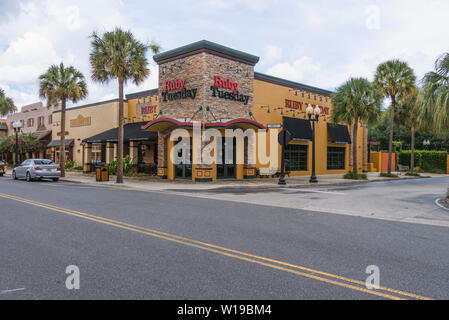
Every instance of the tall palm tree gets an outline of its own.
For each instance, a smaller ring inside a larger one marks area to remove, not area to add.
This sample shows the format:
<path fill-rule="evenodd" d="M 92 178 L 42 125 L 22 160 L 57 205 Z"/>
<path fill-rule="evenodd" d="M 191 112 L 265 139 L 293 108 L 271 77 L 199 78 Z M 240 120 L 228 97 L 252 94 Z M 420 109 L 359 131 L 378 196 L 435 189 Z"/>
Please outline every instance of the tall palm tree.
<path fill-rule="evenodd" d="M 406 62 L 403 62 L 399 60 L 391 60 L 379 65 L 376 72 L 374 83 L 380 90 L 384 96 L 391 100 L 390 127 L 389 148 L 388 169 L 388 173 L 391 174 L 392 168 L 393 135 L 395 110 L 397 102 L 399 98 L 408 94 L 415 88 L 416 77 L 413 71 Z"/>
<path fill-rule="evenodd" d="M 395 123 L 402 124 L 406 123 L 410 125 L 411 133 L 411 147 L 410 170 L 414 172 L 415 162 L 415 137 L 416 129 L 421 128 L 426 128 L 427 122 L 422 118 L 423 108 L 423 98 L 424 96 L 423 91 L 416 87 L 415 87 L 409 94 L 401 98 L 398 104 L 395 117 Z"/>
<path fill-rule="evenodd" d="M 423 80 L 424 98 L 423 111 L 420 118 L 432 120 L 432 125 L 436 131 L 441 132 L 447 128 L 449 124 L 449 53 L 446 53 L 437 59 L 435 66 L 435 70 L 426 74 Z"/>
<path fill-rule="evenodd" d="M 361 78 L 352 78 L 338 88 L 336 92 L 332 97 L 332 109 L 331 118 L 334 123 L 343 122 L 354 127 L 352 141 L 353 165 L 353 172 L 358 175 L 357 156 L 357 141 L 358 127 L 360 123 L 371 123 L 377 120 L 381 113 L 382 95 L 379 90 L 372 85 L 367 79 Z"/>
<path fill-rule="evenodd" d="M 88 92 L 86 82 L 83 74 L 72 66 L 66 67 L 61 61 L 60 65 L 52 65 L 47 71 L 39 77 L 40 85 L 39 93 L 41 98 L 46 99 L 48 106 L 61 103 L 61 130 L 60 153 L 60 158 L 61 176 L 65 177 L 65 149 L 66 115 L 66 103 L 69 101 L 75 103 L 87 97 Z"/>
<path fill-rule="evenodd" d="M 92 79 L 99 82 L 104 83 L 108 82 L 113 79 L 118 79 L 119 95 L 119 124 L 118 133 L 117 164 L 117 183 L 123 183 L 123 151 L 124 129 L 124 84 L 130 80 L 138 86 L 149 75 L 150 71 L 147 67 L 149 62 L 146 57 L 146 53 L 150 48 L 153 53 L 159 53 L 160 47 L 155 44 L 147 45 L 142 43 L 135 39 L 133 35 L 130 31 L 124 31 L 117 27 L 114 31 L 105 33 L 101 36 L 94 31 L 91 36 L 91 47 L 90 62 L 92 70 Z"/>
<path fill-rule="evenodd" d="M 12 99 L 6 96 L 4 90 L 2 89 L 0 89 L 0 116 L 5 116 L 16 111 L 17 111 L 17 109 Z"/>

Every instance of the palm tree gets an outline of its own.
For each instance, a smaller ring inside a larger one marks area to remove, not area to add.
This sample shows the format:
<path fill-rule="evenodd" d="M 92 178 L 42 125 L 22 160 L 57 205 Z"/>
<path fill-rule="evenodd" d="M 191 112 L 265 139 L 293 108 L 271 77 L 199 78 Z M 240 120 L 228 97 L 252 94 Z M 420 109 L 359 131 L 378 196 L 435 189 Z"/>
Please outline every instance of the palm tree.
<path fill-rule="evenodd" d="M 48 106 L 60 103 L 61 105 L 61 130 L 60 153 L 60 158 L 61 176 L 65 177 L 65 149 L 66 105 L 67 101 L 75 103 L 87 97 L 88 91 L 84 76 L 81 72 L 70 66 L 66 68 L 62 62 L 60 65 L 52 65 L 45 74 L 43 74 L 39 77 L 40 83 L 39 93 L 41 98 L 46 99 Z"/>
<path fill-rule="evenodd" d="M 332 97 L 332 111 L 331 118 L 334 123 L 343 122 L 349 125 L 353 125 L 352 149 L 353 155 L 353 172 L 358 175 L 357 156 L 357 139 L 358 127 L 360 123 L 371 123 L 377 120 L 381 112 L 382 95 L 379 90 L 372 85 L 367 79 L 361 78 L 352 78 L 338 88 L 336 92 Z"/>
<path fill-rule="evenodd" d="M 447 53 L 438 58 L 435 64 L 435 71 L 426 74 L 423 80 L 424 96 L 423 111 L 420 118 L 431 120 L 433 126 L 436 131 L 441 132 L 447 128 L 449 124 L 449 53 Z"/>
<path fill-rule="evenodd" d="M 384 96 L 391 100 L 390 125 L 388 174 L 391 174 L 392 168 L 393 135 L 395 109 L 397 102 L 400 97 L 405 96 L 411 92 L 415 86 L 416 77 L 413 71 L 406 62 L 403 62 L 399 60 L 391 60 L 379 65 L 376 72 L 374 83 L 380 90 Z"/>
<path fill-rule="evenodd" d="M 424 94 L 419 88 L 415 87 L 409 94 L 403 97 L 399 101 L 396 112 L 395 119 L 397 119 L 396 123 L 401 124 L 407 123 L 410 125 L 411 133 L 411 148 L 410 169 L 413 173 L 415 165 L 414 161 L 415 159 L 415 137 L 416 129 L 421 128 L 425 128 L 427 122 L 422 118 L 423 106 L 423 98 Z"/>
<path fill-rule="evenodd" d="M 0 116 L 5 116 L 16 111 L 17 111 L 17 109 L 12 99 L 8 97 L 7 98 L 3 89 L 0 89 Z"/>
<path fill-rule="evenodd" d="M 99 82 L 104 83 L 108 82 L 113 79 L 118 79 L 119 95 L 119 128 L 118 133 L 117 164 L 117 183 L 123 183 L 123 151 L 124 129 L 124 102 L 123 98 L 124 92 L 124 84 L 130 80 L 138 86 L 149 75 L 150 71 L 147 67 L 148 63 L 146 56 L 147 49 L 151 49 L 153 53 L 158 53 L 160 48 L 157 44 L 146 45 L 136 40 L 130 31 L 124 31 L 117 27 L 113 32 L 107 32 L 100 36 L 94 31 L 91 36 L 91 44 L 92 50 L 90 56 L 90 62 L 92 70 L 92 79 Z"/>

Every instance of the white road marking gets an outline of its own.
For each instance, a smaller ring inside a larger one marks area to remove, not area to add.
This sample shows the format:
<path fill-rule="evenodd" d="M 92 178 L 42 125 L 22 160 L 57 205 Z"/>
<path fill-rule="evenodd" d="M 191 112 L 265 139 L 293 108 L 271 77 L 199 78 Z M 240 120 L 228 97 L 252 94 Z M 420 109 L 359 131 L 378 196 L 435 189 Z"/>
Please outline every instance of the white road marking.
<path fill-rule="evenodd" d="M 439 207 L 449 211 L 449 209 L 446 207 L 440 204 L 439 201 L 443 199 L 436 199 L 435 202 L 438 207 L 439 205 Z"/>
<path fill-rule="evenodd" d="M 6 290 L 0 291 L 0 295 L 1 295 L 14 292 L 21 291 L 25 290 L 25 288 L 20 288 L 16 289 Z"/>
<path fill-rule="evenodd" d="M 313 190 L 306 189 L 302 189 L 304 190 L 300 190 L 303 191 L 305 193 L 309 192 L 314 193 L 333 194 L 336 195 L 348 195 L 345 193 L 330 191 Z"/>

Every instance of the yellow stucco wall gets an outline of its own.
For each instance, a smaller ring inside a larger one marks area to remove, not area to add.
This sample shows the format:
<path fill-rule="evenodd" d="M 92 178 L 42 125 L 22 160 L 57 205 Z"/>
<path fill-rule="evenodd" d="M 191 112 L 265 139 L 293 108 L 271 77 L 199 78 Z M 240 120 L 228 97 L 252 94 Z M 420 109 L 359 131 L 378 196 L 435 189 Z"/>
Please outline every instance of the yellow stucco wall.
<path fill-rule="evenodd" d="M 316 127 L 316 174 L 338 174 L 345 173 L 350 170 L 349 161 L 351 157 L 350 152 L 352 152 L 349 145 L 331 143 L 328 136 L 327 124 L 330 120 L 332 106 L 330 97 L 306 91 L 296 91 L 287 86 L 275 84 L 256 79 L 254 82 L 254 119 L 266 126 L 270 124 L 282 124 L 282 116 L 305 119 L 304 113 L 309 103 L 314 106 L 319 105 L 326 114 L 326 123 L 322 117 Z M 346 165 L 344 170 L 327 170 L 327 147 L 346 147 L 346 153 L 345 160 Z M 363 153 L 364 133 L 363 126 L 359 125 L 357 144 L 358 148 L 358 167 L 361 172 L 363 169 Z M 291 176 L 300 175 L 310 175 L 312 164 L 312 142 L 292 142 L 296 144 L 308 145 L 308 171 L 291 172 Z M 286 100 L 295 102 L 296 109 L 286 107 Z M 281 162 L 281 147 L 277 143 L 279 150 L 279 167 Z M 257 168 L 265 167 L 258 163 Z M 279 128 L 274 130 L 280 131 Z"/>
<path fill-rule="evenodd" d="M 381 170 L 381 153 L 379 152 L 371 152 L 370 155 L 370 162 L 374 164 L 373 165 L 374 172 L 380 172 Z"/>
<path fill-rule="evenodd" d="M 158 93 L 152 90 L 148 93 L 137 94 L 128 98 L 128 106 L 127 121 L 128 123 L 146 121 L 150 121 L 156 119 L 158 115 L 159 111 L 159 100 Z"/>
<path fill-rule="evenodd" d="M 66 112 L 66 131 L 69 134 L 64 138 L 69 139 L 74 139 L 73 158 L 77 165 L 82 165 L 83 151 L 81 144 L 82 140 L 111 129 L 117 127 L 118 127 L 118 101 L 116 100 L 92 105 L 84 107 L 69 109 Z M 61 112 L 54 112 L 53 117 L 52 140 L 60 140 L 60 136 L 56 133 L 60 133 L 61 129 L 60 124 L 61 116 Z M 90 118 L 90 125 L 74 126 L 71 125 L 71 120 L 76 120 L 81 115 L 82 118 Z M 127 113 L 127 104 L 125 101 L 125 116 Z"/>

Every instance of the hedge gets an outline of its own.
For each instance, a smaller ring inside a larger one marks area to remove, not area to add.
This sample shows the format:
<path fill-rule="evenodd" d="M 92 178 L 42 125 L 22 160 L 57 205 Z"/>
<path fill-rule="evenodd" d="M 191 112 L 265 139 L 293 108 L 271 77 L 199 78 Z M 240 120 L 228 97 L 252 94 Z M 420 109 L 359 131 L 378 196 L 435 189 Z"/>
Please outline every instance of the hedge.
<path fill-rule="evenodd" d="M 415 166 L 419 166 L 421 170 L 429 172 L 446 172 L 447 168 L 447 163 L 448 151 L 433 151 L 415 150 Z M 410 167 L 411 150 L 407 150 L 405 151 L 400 151 L 398 159 L 399 164 Z"/>

